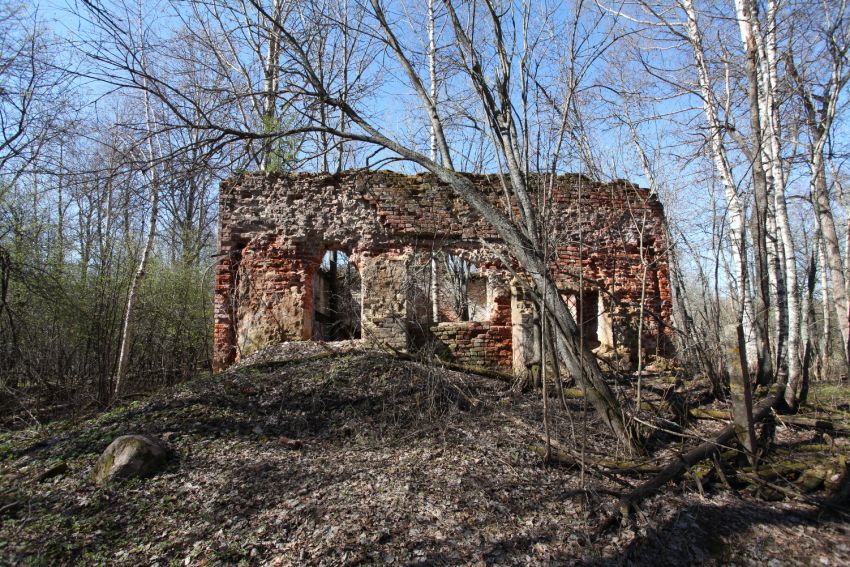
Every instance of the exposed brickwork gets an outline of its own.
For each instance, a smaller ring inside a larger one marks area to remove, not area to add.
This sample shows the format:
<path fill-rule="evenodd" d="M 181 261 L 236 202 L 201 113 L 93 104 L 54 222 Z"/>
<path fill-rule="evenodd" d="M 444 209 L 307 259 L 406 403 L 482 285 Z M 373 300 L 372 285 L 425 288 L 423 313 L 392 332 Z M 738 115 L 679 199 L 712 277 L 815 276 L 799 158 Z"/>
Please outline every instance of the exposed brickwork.
<path fill-rule="evenodd" d="M 439 323 L 430 327 L 437 345 L 437 354 L 447 355 L 456 361 L 476 366 L 490 366 L 509 367 L 511 363 L 512 352 L 511 329 L 510 325 L 498 325 L 487 322 L 470 321 L 468 322 L 451 322 Z"/>
<path fill-rule="evenodd" d="M 496 366 L 509 369 L 512 364 L 511 301 L 510 289 L 506 286 L 494 285 L 488 321 L 454 321 L 438 323 L 429 327 L 438 353 L 447 354 L 457 361 L 476 366 Z"/>
<path fill-rule="evenodd" d="M 517 368 L 517 340 L 530 334 L 515 327 L 533 319 L 517 300 L 516 291 L 499 259 L 504 249 L 492 228 L 461 200 L 429 174 L 409 176 L 388 172 L 328 174 L 244 174 L 222 183 L 220 193 L 220 255 L 217 269 L 215 323 L 214 366 L 219 370 L 252 351 L 282 340 L 304 340 L 313 337 L 313 278 L 326 249 L 346 250 L 362 278 L 362 335 L 402 350 L 414 342 L 412 329 L 427 329 L 428 339 L 457 359 L 472 364 Z M 556 258 L 553 267 L 562 294 L 582 297 L 583 317 L 592 347 L 601 338 L 634 349 L 643 276 L 646 271 L 643 347 L 648 354 L 668 353 L 671 306 L 662 207 L 643 190 L 624 182 L 599 185 L 573 175 L 557 178 L 552 206 L 556 225 L 550 235 Z M 487 312 L 483 320 L 433 323 L 422 274 L 427 272 L 428 257 L 435 248 L 473 261 L 487 279 Z M 504 193 L 496 177 L 473 176 L 472 180 L 505 211 Z"/>

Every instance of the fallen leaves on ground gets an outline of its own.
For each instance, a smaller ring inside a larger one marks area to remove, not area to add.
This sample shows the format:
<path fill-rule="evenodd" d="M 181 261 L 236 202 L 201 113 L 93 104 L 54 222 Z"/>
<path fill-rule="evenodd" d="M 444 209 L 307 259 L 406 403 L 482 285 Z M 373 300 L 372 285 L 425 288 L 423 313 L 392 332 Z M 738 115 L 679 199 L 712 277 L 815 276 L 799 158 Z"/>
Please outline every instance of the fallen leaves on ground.
<path fill-rule="evenodd" d="M 816 523 L 810 506 L 794 502 L 766 503 L 720 491 L 702 497 L 688 487 L 645 501 L 639 521 L 604 534 L 595 531 L 603 514 L 633 477 L 619 477 L 546 464 L 530 448 L 540 444 L 541 406 L 538 393 L 516 394 L 497 381 L 363 352 L 338 352 L 326 357 L 268 356 L 218 376 L 203 378 L 81 423 L 57 422 L 44 428 L 16 431 L 0 435 L 0 562 L 12 564 L 222 565 L 243 564 L 301 565 L 408 564 L 476 565 L 579 564 L 838 564 L 849 555 L 847 526 L 835 520 Z M 146 480 L 99 488 L 88 477 L 98 455 L 116 436 L 145 432 L 166 439 L 176 455 L 164 472 Z M 620 448 L 577 399 L 564 407 L 555 399 L 551 434 L 578 447 L 585 438 L 587 456 L 618 456 Z"/>

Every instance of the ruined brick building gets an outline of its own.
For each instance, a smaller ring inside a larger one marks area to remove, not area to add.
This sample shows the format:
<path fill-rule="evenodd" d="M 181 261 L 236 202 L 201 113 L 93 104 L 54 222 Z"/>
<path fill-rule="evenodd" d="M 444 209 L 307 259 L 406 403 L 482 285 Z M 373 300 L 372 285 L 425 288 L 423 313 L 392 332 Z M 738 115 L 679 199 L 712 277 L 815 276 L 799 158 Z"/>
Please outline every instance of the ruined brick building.
<path fill-rule="evenodd" d="M 537 341 L 535 309 L 510 267 L 500 240 L 490 226 L 431 174 L 406 175 L 389 172 L 360 172 L 336 174 L 243 174 L 222 183 L 220 190 L 220 248 L 217 267 L 213 366 L 218 371 L 260 348 L 283 341 L 361 338 L 398 350 L 430 348 L 443 357 L 467 364 L 522 372 L 534 355 Z M 646 355 L 669 354 L 671 301 L 662 206 L 649 192 L 626 182 L 598 184 L 575 174 L 557 177 L 552 200 L 553 227 L 549 234 L 558 286 L 581 325 L 583 337 L 598 352 L 617 349 L 635 357 L 642 294 L 644 310 L 641 345 Z M 477 186 L 505 210 L 505 195 L 497 176 L 470 176 Z"/>

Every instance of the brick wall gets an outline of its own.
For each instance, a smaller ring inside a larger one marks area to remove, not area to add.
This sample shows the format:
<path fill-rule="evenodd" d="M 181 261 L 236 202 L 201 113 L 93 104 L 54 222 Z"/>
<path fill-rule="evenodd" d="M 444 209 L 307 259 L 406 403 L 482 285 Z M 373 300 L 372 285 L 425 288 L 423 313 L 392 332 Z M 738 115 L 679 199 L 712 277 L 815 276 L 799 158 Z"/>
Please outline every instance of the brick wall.
<path fill-rule="evenodd" d="M 411 320 L 442 350 L 467 363 L 511 367 L 518 334 L 512 331 L 510 272 L 501 265 L 503 246 L 491 227 L 433 176 L 422 174 L 410 176 L 389 172 L 331 174 L 244 174 L 223 182 L 220 191 L 220 253 L 217 268 L 214 353 L 214 367 L 220 370 L 250 352 L 279 341 L 309 339 L 312 335 L 312 281 L 325 250 L 338 249 L 348 253 L 362 277 L 362 325 L 364 337 L 402 349 L 411 345 Z M 595 315 L 606 318 L 612 341 L 633 349 L 636 343 L 637 320 L 644 270 L 647 275 L 643 345 L 648 354 L 669 354 L 671 303 L 661 205 L 645 191 L 625 182 L 598 185 L 574 174 L 557 178 L 553 207 L 555 223 L 549 234 L 556 258 L 553 267 L 562 294 L 582 297 L 585 323 Z M 411 300 L 411 290 L 421 288 L 422 258 L 437 249 L 474 261 L 491 283 L 487 320 L 440 322 L 420 312 L 428 302 Z M 496 205 L 508 209 L 497 177 L 469 176 Z M 590 296 L 597 306 L 588 305 Z"/>

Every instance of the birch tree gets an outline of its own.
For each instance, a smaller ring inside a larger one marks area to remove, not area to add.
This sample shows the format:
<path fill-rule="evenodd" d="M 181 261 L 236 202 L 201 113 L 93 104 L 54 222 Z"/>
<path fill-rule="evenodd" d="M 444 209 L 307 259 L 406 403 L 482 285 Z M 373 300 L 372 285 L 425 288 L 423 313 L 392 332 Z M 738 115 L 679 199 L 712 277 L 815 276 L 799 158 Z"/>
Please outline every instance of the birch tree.
<path fill-rule="evenodd" d="M 740 295 L 742 318 L 741 323 L 745 336 L 747 366 L 751 372 L 758 368 L 759 350 L 762 342 L 757 340 L 756 313 L 749 290 L 749 273 L 747 263 L 746 240 L 746 212 L 739 196 L 723 136 L 724 128 L 718 114 L 718 104 L 706 62 L 704 46 L 697 13 L 691 0 L 682 0 L 681 6 L 685 15 L 685 25 L 688 41 L 692 50 L 697 74 L 699 92 L 701 96 L 705 117 L 709 130 L 709 147 L 716 171 L 724 188 L 729 219 L 729 235 L 734 268 Z"/>
<path fill-rule="evenodd" d="M 801 376 L 800 339 L 801 308 L 797 278 L 796 250 L 787 210 L 786 193 L 791 160 L 783 154 L 783 141 L 789 138 L 783 130 L 780 90 L 784 87 L 777 37 L 788 19 L 779 20 L 780 5 L 768 0 L 766 13 L 760 12 L 760 4 L 749 0 L 735 0 L 736 22 L 741 49 L 724 44 L 718 30 L 718 62 L 710 63 L 706 45 L 704 20 L 709 18 L 700 12 L 692 0 L 678 0 L 673 4 L 640 3 L 648 20 L 639 20 L 651 28 L 661 26 L 672 40 L 678 38 L 688 45 L 696 78 L 693 92 L 699 96 L 708 128 L 708 149 L 716 172 L 724 187 L 729 225 L 728 231 L 733 273 L 740 301 L 749 373 L 758 377 L 760 383 L 767 384 L 775 379 L 782 385 L 790 383 L 785 402 L 794 406 L 794 393 Z M 747 207 L 738 188 L 749 179 L 753 206 L 748 220 Z M 750 254 L 746 246 L 748 233 L 751 237 L 753 264 L 748 261 Z M 742 173 L 735 156 L 742 156 L 747 164 Z M 683 16 L 681 21 L 673 19 L 677 9 Z M 687 88 L 681 81 L 671 78 L 679 86 Z M 744 94 L 736 92 L 740 84 Z"/>
<path fill-rule="evenodd" d="M 143 93 L 146 133 L 145 140 L 147 169 L 151 200 L 147 234 L 142 249 L 138 267 L 132 278 L 125 309 L 117 367 L 115 375 L 113 397 L 120 397 L 126 385 L 128 371 L 135 329 L 136 304 L 140 286 L 145 276 L 155 237 L 159 213 L 160 181 L 159 174 L 160 162 L 154 139 L 154 119 L 149 94 L 145 88 Z M 138 20 L 138 47 L 143 71 L 147 67 L 146 62 L 142 4 L 139 0 L 137 16 Z M 147 77 L 142 75 L 143 86 L 147 85 Z"/>
<path fill-rule="evenodd" d="M 794 47 L 793 41 L 789 43 L 785 61 L 795 95 L 801 106 L 806 130 L 809 138 L 807 154 L 810 180 L 810 191 L 818 227 L 822 240 L 822 247 L 828 268 L 836 320 L 840 333 L 845 367 L 848 359 L 850 332 L 850 304 L 848 300 L 845 270 L 832 204 L 828 189 L 827 161 L 825 150 L 834 125 L 839 105 L 850 76 L 847 66 L 847 57 L 850 46 L 850 29 L 846 21 L 846 1 L 841 0 L 832 10 L 824 5 L 823 12 L 814 17 L 823 16 L 823 24 L 816 24 L 817 39 L 815 45 Z M 799 60 L 811 60 L 811 53 L 801 54 L 800 49 L 815 49 L 823 63 L 800 67 Z"/>

